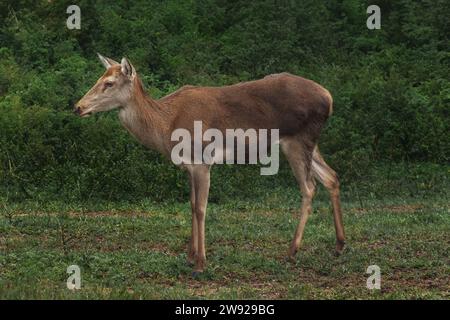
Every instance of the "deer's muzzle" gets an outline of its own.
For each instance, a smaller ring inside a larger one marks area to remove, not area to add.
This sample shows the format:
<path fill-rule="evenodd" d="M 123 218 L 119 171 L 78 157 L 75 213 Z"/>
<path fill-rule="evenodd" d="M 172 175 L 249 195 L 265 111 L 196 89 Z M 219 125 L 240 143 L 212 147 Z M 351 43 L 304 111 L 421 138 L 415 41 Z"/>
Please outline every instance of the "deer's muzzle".
<path fill-rule="evenodd" d="M 75 113 L 73 114 L 80 115 L 81 115 L 82 112 L 80 107 L 77 106 L 75 107 L 73 112 Z"/>

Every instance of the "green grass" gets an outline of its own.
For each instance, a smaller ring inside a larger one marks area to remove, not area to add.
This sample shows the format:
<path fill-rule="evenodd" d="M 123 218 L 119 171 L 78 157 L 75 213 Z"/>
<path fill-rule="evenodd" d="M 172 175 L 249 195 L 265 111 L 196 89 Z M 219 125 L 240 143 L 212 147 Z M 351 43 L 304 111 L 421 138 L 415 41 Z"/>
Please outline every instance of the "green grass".
<path fill-rule="evenodd" d="M 449 299 L 450 207 L 446 197 L 424 198 L 420 199 L 396 197 L 380 200 L 367 198 L 354 200 L 343 194 L 343 207 L 348 246 L 342 256 L 334 257 L 334 231 L 331 212 L 324 191 L 320 191 L 314 204 L 314 211 L 307 225 L 303 246 L 298 254 L 296 263 L 285 262 L 284 258 L 298 220 L 299 195 L 295 189 L 274 190 L 263 199 L 210 205 L 207 215 L 207 246 L 208 270 L 198 279 L 192 279 L 190 267 L 185 264 L 186 248 L 190 232 L 190 211 L 188 202 L 159 204 L 143 201 L 136 203 L 98 203 L 70 204 L 61 202 L 41 203 L 4 204 L 0 218 L 0 299 L 110 299 L 114 298 L 135 299 L 190 299 L 195 298 L 230 299 L 431 299 Z M 80 266 L 82 275 L 82 290 L 71 291 L 66 288 L 67 267 L 73 264 Z M 381 267 L 381 290 L 366 289 L 367 267 L 375 264 Z"/>

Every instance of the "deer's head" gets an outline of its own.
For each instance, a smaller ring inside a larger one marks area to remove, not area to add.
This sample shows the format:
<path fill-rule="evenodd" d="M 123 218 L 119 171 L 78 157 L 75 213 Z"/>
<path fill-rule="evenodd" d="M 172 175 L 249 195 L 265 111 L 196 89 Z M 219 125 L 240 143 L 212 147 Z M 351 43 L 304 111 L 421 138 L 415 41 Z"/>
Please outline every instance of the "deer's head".
<path fill-rule="evenodd" d="M 129 100 L 132 93 L 133 80 L 136 76 L 136 72 L 134 68 L 126 58 L 122 58 L 121 63 L 119 63 L 111 59 L 98 54 L 100 60 L 107 70 L 97 81 L 93 87 L 87 92 L 81 100 L 76 103 L 74 112 L 82 117 L 87 116 L 93 113 L 112 110 L 116 108 L 125 106 Z"/>

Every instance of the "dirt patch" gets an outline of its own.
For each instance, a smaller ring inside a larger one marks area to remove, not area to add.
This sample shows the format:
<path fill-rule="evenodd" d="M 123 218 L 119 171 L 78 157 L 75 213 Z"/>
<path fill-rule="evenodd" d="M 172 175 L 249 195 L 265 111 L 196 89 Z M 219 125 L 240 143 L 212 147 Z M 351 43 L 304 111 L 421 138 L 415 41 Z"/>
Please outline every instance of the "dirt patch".
<path fill-rule="evenodd" d="M 349 212 L 356 213 L 367 213 L 375 211 L 388 211 L 394 213 L 414 213 L 421 210 L 425 207 L 423 204 L 416 204 L 408 205 L 404 204 L 406 205 L 391 205 L 387 206 L 369 207 L 365 208 L 361 207 L 352 208 L 348 209 Z"/>
<path fill-rule="evenodd" d="M 388 210 L 395 213 L 412 213 L 420 210 L 424 208 L 424 205 L 420 204 L 414 204 L 412 205 L 395 205 L 383 207 L 383 209 Z"/>
<path fill-rule="evenodd" d="M 277 281 L 263 281 L 257 280 L 249 282 L 250 281 L 239 281 L 238 283 L 229 281 L 225 282 L 221 281 L 215 282 L 208 281 L 207 283 L 200 281 L 189 279 L 186 283 L 188 290 L 192 296 L 207 297 L 213 296 L 221 291 L 224 292 L 230 292 L 237 291 L 239 296 L 245 296 L 247 290 L 251 296 L 256 295 L 262 299 L 282 299 L 285 295 L 286 289 L 286 285 Z"/>
<path fill-rule="evenodd" d="M 136 211 L 131 211 L 127 210 L 121 211 L 117 211 L 87 211 L 86 212 L 80 211 L 71 211 L 66 213 L 56 212 L 51 212 L 35 211 L 31 213 L 22 211 L 16 211 L 12 217 L 36 216 L 47 216 L 56 217 L 60 216 L 75 217 L 133 217 L 139 218 L 152 216 L 152 212 Z"/>
<path fill-rule="evenodd" d="M 441 292 L 444 296 L 450 296 L 450 281 L 448 277 L 439 277 L 421 274 L 416 270 L 398 269 L 385 275 L 382 279 L 382 286 L 385 291 L 392 292 L 402 290 L 406 291 L 411 290 L 437 290 Z"/>

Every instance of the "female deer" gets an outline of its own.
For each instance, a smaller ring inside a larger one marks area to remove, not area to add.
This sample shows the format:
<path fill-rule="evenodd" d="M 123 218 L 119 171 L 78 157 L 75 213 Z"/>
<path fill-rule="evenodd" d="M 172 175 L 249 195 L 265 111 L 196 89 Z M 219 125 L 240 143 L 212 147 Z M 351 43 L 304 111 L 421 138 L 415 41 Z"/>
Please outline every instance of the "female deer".
<path fill-rule="evenodd" d="M 169 158 L 175 143 L 171 139 L 171 133 L 180 128 L 193 132 L 194 121 L 202 121 L 204 128 L 215 128 L 223 132 L 228 128 L 279 129 L 281 147 L 289 162 L 302 193 L 301 217 L 288 253 L 292 260 L 300 246 L 306 222 L 311 212 L 311 205 L 315 190 L 315 178 L 323 184 L 329 191 L 333 208 L 336 237 L 336 253 L 342 253 L 345 241 L 339 195 L 339 182 L 336 174 L 325 162 L 319 152 L 317 145 L 320 133 L 332 110 L 332 98 L 328 91 L 312 81 L 286 73 L 271 75 L 256 81 L 251 81 L 223 87 L 202 87 L 186 86 L 160 100 L 154 100 L 147 95 L 134 68 L 125 57 L 119 63 L 98 54 L 107 71 L 76 105 L 74 112 L 82 117 L 90 114 L 119 108 L 119 119 L 128 131 L 145 146 L 156 150 Z M 194 275 L 204 270 L 206 261 L 205 246 L 205 218 L 210 182 L 210 165 L 205 163 L 196 164 L 184 163 L 180 165 L 189 173 L 191 191 L 190 198 L 192 213 L 192 233 L 188 253 L 188 261 L 194 264 Z"/>

